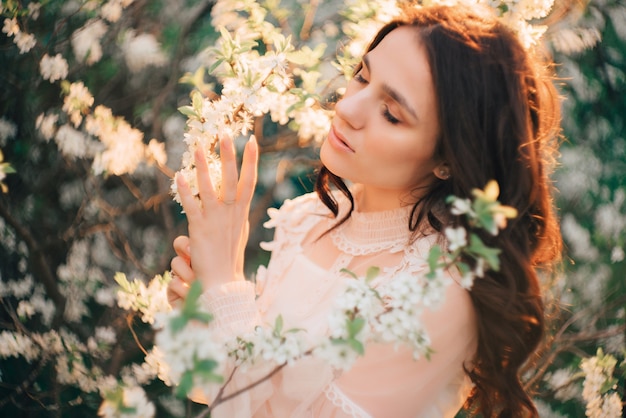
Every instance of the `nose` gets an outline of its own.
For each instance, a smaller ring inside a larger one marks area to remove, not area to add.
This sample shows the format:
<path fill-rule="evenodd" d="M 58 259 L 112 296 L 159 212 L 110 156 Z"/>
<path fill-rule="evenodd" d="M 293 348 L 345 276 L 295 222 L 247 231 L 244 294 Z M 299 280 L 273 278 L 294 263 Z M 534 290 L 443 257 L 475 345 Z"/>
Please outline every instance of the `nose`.
<path fill-rule="evenodd" d="M 372 108 L 370 103 L 368 107 L 368 96 L 367 89 L 365 88 L 355 92 L 347 91 L 343 98 L 339 100 L 335 106 L 336 117 L 338 117 L 347 123 L 351 128 L 356 130 L 361 129 L 365 126 L 366 121 L 369 116 L 367 110 Z"/>

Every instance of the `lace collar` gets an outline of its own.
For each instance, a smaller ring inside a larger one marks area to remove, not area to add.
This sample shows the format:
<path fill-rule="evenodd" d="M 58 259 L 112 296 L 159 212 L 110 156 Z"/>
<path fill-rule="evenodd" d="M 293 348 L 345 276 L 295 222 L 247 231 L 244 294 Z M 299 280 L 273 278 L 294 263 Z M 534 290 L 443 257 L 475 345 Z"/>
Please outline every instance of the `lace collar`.
<path fill-rule="evenodd" d="M 330 233 L 333 242 L 340 251 L 354 256 L 365 255 L 388 250 L 392 252 L 402 251 L 409 244 L 410 232 L 408 227 L 410 214 L 412 206 L 405 206 L 400 208 L 377 212 L 361 212 L 354 210 L 349 219 Z"/>

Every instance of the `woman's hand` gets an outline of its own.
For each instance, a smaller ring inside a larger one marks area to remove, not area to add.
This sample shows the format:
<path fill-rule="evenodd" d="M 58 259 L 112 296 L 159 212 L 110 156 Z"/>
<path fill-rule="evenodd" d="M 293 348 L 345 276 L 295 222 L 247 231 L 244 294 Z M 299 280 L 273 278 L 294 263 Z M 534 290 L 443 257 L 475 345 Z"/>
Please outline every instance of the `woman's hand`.
<path fill-rule="evenodd" d="M 189 238 L 186 236 L 179 236 L 174 240 L 173 245 L 175 251 L 177 255 L 171 260 L 171 274 L 172 278 L 167 289 L 168 302 L 173 305 L 184 300 L 189 290 L 189 285 L 195 278 L 195 274 L 191 266 L 190 250 L 189 245 Z"/>
<path fill-rule="evenodd" d="M 255 139 L 251 138 L 245 146 L 240 177 L 238 175 L 234 145 L 230 138 L 223 138 L 220 142 L 222 169 L 222 182 L 219 195 L 212 183 L 204 153 L 200 148 L 194 153 L 199 193 L 199 200 L 193 196 L 189 187 L 182 176 L 176 176 L 176 181 L 183 208 L 186 213 L 188 221 L 189 237 L 179 237 L 173 242 L 177 255 L 172 261 L 171 265 L 174 277 L 168 289 L 170 303 L 185 296 L 190 282 L 196 279 L 200 280 L 204 289 L 234 280 L 244 280 L 243 271 L 243 254 L 248 236 L 248 216 L 257 176 L 258 148 Z"/>

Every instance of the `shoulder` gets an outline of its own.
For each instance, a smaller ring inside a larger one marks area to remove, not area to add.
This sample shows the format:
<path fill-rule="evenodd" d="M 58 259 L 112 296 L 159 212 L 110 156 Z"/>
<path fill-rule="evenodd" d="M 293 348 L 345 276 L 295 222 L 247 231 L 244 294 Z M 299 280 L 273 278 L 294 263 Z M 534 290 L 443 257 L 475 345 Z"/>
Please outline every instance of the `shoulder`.
<path fill-rule="evenodd" d="M 295 228 L 301 225 L 308 219 L 317 219 L 331 215 L 329 210 L 322 203 L 316 193 L 312 192 L 290 199 L 284 201 L 280 208 L 272 208 L 268 209 L 268 214 L 270 218 L 264 225 L 267 228 L 278 228 L 282 227 L 291 228 Z"/>
<path fill-rule="evenodd" d="M 264 223 L 264 227 L 270 229 L 275 229 L 273 241 L 260 243 L 262 248 L 268 251 L 272 251 L 290 246 L 296 248 L 302 241 L 307 234 L 316 224 L 332 215 L 330 211 L 326 208 L 315 193 L 309 193 L 292 199 L 288 199 L 284 201 L 280 208 L 272 208 L 268 209 L 269 220 Z"/>

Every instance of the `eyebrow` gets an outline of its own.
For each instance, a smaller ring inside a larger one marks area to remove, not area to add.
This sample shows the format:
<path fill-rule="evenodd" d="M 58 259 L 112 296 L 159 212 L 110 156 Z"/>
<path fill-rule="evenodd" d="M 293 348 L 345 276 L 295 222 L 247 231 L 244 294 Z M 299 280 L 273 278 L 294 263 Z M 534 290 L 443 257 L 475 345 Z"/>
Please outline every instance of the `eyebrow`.
<path fill-rule="evenodd" d="M 382 86 L 383 91 L 395 101 L 399 104 L 407 111 L 416 119 L 419 119 L 414 109 L 410 105 L 404 96 L 403 97 L 400 93 L 393 89 L 387 84 L 383 83 Z M 363 65 L 371 72 L 370 62 L 368 56 L 364 55 L 362 59 L 363 61 Z"/>

